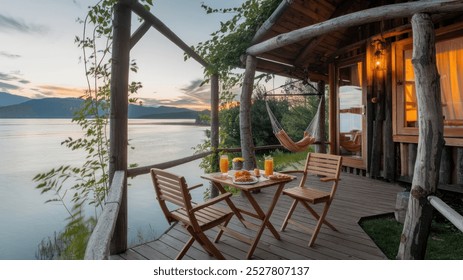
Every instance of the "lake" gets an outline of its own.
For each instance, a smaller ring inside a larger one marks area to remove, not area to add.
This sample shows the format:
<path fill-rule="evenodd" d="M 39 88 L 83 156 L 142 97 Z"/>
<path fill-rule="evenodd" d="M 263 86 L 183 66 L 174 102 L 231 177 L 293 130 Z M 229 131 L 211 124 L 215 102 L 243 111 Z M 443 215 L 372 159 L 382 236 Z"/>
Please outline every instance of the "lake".
<path fill-rule="evenodd" d="M 1 149 L 0 172 L 0 259 L 35 259 L 38 245 L 43 240 L 52 237 L 63 229 L 66 224 L 67 213 L 60 203 L 45 203 L 46 200 L 53 198 L 51 194 L 42 194 L 35 188 L 36 183 L 31 180 L 36 174 L 48 171 L 52 168 L 65 164 L 79 166 L 84 160 L 84 153 L 77 151 L 73 151 L 59 144 L 68 137 L 79 138 L 82 134 L 79 126 L 66 119 L 0 119 L 0 145 Z M 129 163 L 135 163 L 142 166 L 163 162 L 191 155 L 195 152 L 192 148 L 204 140 L 206 127 L 183 124 L 179 124 L 175 122 L 189 122 L 193 125 L 193 120 L 137 120 L 129 120 L 129 143 L 135 149 L 129 149 Z M 146 174 L 128 180 L 128 240 L 131 245 L 154 239 L 163 233 L 168 226 L 156 200 L 150 176 Z M 168 170 L 185 176 L 190 185 L 206 182 L 198 177 L 203 173 L 199 167 L 200 159 Z M 193 191 L 193 199 L 200 202 L 203 198 L 204 187 Z"/>

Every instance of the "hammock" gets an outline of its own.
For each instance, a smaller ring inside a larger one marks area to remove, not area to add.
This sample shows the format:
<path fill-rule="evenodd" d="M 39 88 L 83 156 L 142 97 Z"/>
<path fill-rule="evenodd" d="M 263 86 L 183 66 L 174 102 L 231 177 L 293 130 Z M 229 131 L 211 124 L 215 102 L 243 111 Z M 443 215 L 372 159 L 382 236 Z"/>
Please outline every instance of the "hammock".
<path fill-rule="evenodd" d="M 276 137 L 279 141 L 281 145 L 291 152 L 300 152 L 306 150 L 309 145 L 314 143 L 320 137 L 318 128 L 321 104 L 321 100 L 316 113 L 314 117 L 304 132 L 303 138 L 296 142 L 292 140 L 282 127 L 271 110 L 269 105 L 266 100 L 266 106 L 272 126 L 273 131 Z"/>

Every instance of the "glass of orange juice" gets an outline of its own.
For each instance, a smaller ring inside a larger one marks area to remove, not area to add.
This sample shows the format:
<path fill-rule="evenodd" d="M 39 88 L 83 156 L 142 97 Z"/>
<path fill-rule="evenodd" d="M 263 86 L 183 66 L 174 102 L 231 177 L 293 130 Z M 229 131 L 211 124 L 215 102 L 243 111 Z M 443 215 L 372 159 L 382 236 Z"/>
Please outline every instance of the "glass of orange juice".
<path fill-rule="evenodd" d="M 226 155 L 221 155 L 220 160 L 220 170 L 223 176 L 224 174 L 224 176 L 228 175 L 228 169 L 229 165 L 228 156 Z"/>
<path fill-rule="evenodd" d="M 267 176 L 273 175 L 273 171 L 274 165 L 273 158 L 271 157 L 266 157 L 264 163 L 264 168 L 266 177 Z"/>

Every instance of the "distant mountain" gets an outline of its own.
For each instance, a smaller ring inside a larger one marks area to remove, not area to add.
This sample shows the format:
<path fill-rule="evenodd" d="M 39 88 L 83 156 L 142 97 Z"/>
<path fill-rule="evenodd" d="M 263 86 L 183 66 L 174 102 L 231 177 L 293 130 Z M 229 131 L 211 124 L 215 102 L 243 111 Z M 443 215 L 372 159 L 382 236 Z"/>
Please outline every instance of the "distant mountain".
<path fill-rule="evenodd" d="M 28 99 L 27 101 L 17 104 L 0 107 L 0 118 L 72 118 L 75 111 L 81 107 L 83 100 L 75 98 L 45 98 L 43 99 Z M 164 119 L 196 119 L 199 112 L 183 108 L 163 106 L 157 107 L 148 107 L 131 104 L 130 103 L 128 111 L 129 118 L 141 118 Z"/>
<path fill-rule="evenodd" d="M 19 104 L 1 107 L 0 108 L 0 118 L 72 118 L 75 111 L 79 109 L 83 101 L 81 99 L 73 98 L 45 98 L 43 99 L 31 99 L 25 102 Z"/>
<path fill-rule="evenodd" d="M 27 101 L 31 99 L 29 98 L 15 95 L 4 92 L 0 92 L 0 107 L 5 106 L 13 105 L 22 103 Z"/>
<path fill-rule="evenodd" d="M 128 114 L 129 118 L 164 119 L 195 119 L 199 112 L 183 108 L 171 107 L 165 106 L 153 107 L 130 104 Z"/>

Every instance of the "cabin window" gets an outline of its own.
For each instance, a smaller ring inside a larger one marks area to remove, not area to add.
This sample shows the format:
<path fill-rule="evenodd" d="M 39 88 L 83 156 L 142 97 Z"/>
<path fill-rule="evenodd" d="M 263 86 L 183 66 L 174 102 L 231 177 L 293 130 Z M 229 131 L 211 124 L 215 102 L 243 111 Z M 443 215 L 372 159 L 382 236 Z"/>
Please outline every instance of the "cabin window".
<path fill-rule="evenodd" d="M 436 63 L 440 77 L 442 106 L 444 123 L 444 135 L 447 137 L 461 137 L 463 130 L 463 37 L 450 39 L 436 42 Z M 398 67 L 403 67 L 397 71 L 398 76 L 397 117 L 398 130 L 399 134 L 412 135 L 417 135 L 418 119 L 418 112 L 415 88 L 414 70 L 412 64 L 412 45 L 408 44 L 403 46 L 397 53 L 397 57 Z"/>

